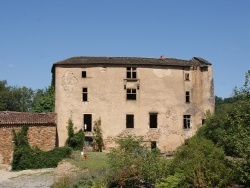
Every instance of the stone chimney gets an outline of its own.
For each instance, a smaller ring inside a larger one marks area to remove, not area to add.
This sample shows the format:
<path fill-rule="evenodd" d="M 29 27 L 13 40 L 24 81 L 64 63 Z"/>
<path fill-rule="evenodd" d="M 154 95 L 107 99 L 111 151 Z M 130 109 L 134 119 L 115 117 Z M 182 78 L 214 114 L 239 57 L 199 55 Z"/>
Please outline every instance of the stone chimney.
<path fill-rule="evenodd" d="M 166 58 L 164 55 L 161 55 L 160 58 L 162 60 Z"/>

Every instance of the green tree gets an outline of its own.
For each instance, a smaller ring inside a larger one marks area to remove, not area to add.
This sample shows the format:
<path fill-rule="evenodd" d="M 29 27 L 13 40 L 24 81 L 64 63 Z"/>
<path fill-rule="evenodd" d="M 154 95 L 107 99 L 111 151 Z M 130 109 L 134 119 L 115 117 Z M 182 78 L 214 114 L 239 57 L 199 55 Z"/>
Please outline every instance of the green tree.
<path fill-rule="evenodd" d="M 9 97 L 10 89 L 11 88 L 7 87 L 7 81 L 5 80 L 1 81 L 0 82 L 0 111 L 3 111 L 8 110 L 8 105 Z"/>
<path fill-rule="evenodd" d="M 228 98 L 224 98 L 224 99 L 220 97 L 216 96 L 215 97 L 215 113 L 220 112 L 218 111 L 223 111 L 224 109 L 229 107 L 231 106 L 238 101 L 237 97 L 233 96 Z"/>
<path fill-rule="evenodd" d="M 173 161 L 171 168 L 171 175 L 166 178 L 160 185 L 164 185 L 163 183 L 169 187 L 198 187 L 196 188 L 204 187 L 208 187 L 212 188 L 219 187 L 224 187 L 230 182 L 231 173 L 227 165 L 223 149 L 216 147 L 213 142 L 202 137 L 195 136 L 187 140 L 185 144 L 178 149 Z"/>
<path fill-rule="evenodd" d="M 35 112 L 53 112 L 54 110 L 54 88 L 51 86 L 45 89 L 38 89 L 35 93 L 31 88 L 23 87 L 18 87 L 8 86 L 6 80 L 2 80 L 4 81 L 0 81 L 0 110 L 3 111 L 13 111 L 26 112 L 30 111 Z"/>
<path fill-rule="evenodd" d="M 206 125 L 199 130 L 198 134 L 210 139 L 219 146 L 223 147 L 225 152 L 227 156 L 230 156 L 232 168 L 234 169 L 234 181 L 245 185 L 249 187 L 250 185 L 250 145 L 246 143 L 250 143 L 250 79 L 250 71 L 247 71 L 245 79 L 245 83 L 243 87 L 234 89 L 234 96 L 232 96 L 238 100 L 231 104 L 226 106 L 219 111 L 213 116 L 206 121 Z"/>
<path fill-rule="evenodd" d="M 81 129 L 76 133 L 74 133 L 74 125 L 72 120 L 71 117 L 68 121 L 68 127 L 67 125 L 68 133 L 68 137 L 65 144 L 66 144 L 66 146 L 73 148 L 75 150 L 82 150 L 84 145 L 84 138 L 85 136 L 83 130 Z"/>
<path fill-rule="evenodd" d="M 103 147 L 104 149 L 104 144 L 103 139 L 101 127 L 101 120 L 100 118 L 94 122 L 94 126 L 93 129 L 94 133 L 93 138 L 93 149 L 94 151 L 98 151 L 102 152 Z"/>
<path fill-rule="evenodd" d="M 5 81 L 0 81 L 0 110 L 3 111 L 16 111 L 25 112 L 30 111 L 32 102 L 33 94 L 33 90 L 29 88 L 25 87 L 17 87 L 9 86 L 7 85 L 7 81 L 3 80 Z"/>
<path fill-rule="evenodd" d="M 109 162 L 111 167 L 111 173 L 109 177 L 110 182 L 113 183 L 112 186 L 120 185 L 124 184 L 127 187 L 134 187 L 140 185 L 143 181 L 151 184 L 155 183 L 165 177 L 168 170 L 168 164 L 166 160 L 162 158 L 162 157 L 158 149 L 152 150 L 152 151 L 142 145 L 143 137 L 137 137 L 133 135 L 128 135 L 127 137 L 121 138 L 117 140 L 118 147 L 113 149 L 108 155 Z"/>
<path fill-rule="evenodd" d="M 53 86 L 49 86 L 49 87 L 43 90 L 44 89 L 40 89 L 35 92 L 33 99 L 32 108 L 31 110 L 34 112 L 53 112 L 54 110 L 54 105 L 55 101 L 54 96 L 54 88 Z"/>

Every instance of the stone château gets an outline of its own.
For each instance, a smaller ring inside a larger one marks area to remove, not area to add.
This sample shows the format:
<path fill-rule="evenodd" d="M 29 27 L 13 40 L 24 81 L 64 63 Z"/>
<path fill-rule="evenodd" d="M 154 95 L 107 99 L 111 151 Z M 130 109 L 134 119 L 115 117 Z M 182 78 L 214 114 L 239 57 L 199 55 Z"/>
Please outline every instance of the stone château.
<path fill-rule="evenodd" d="M 91 145 L 93 133 L 93 125 L 96 120 L 101 119 L 101 125 L 105 147 L 107 150 L 115 145 L 115 139 L 129 134 L 133 134 L 139 136 L 143 136 L 145 144 L 152 148 L 158 147 L 162 152 L 167 152 L 175 149 L 183 143 L 188 138 L 192 136 L 203 123 L 206 117 L 205 115 L 207 111 L 214 112 L 214 89 L 211 63 L 201 58 L 195 57 L 189 60 L 184 60 L 169 58 L 162 56 L 158 58 L 118 57 L 74 57 L 54 63 L 52 68 L 55 90 L 55 111 L 57 115 L 57 127 L 59 142 L 59 146 L 63 146 L 67 138 L 67 121 L 71 118 L 77 130 L 83 129 L 85 133 L 86 145 Z"/>

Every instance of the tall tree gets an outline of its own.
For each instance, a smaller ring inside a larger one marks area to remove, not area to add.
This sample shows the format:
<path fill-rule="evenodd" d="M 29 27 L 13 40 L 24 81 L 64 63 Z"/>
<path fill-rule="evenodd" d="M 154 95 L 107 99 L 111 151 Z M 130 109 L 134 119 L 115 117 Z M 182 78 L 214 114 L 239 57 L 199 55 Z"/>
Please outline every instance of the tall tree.
<path fill-rule="evenodd" d="M 244 87 L 239 88 L 235 88 L 234 92 L 234 96 L 237 100 L 237 101 L 223 109 L 219 111 L 213 116 L 209 118 L 206 122 L 206 124 L 198 133 L 211 140 L 218 145 L 224 148 L 226 154 L 232 158 L 234 162 L 232 164 L 235 168 L 235 180 L 249 187 L 250 187 L 250 145 L 247 143 L 250 143 L 250 70 L 246 74 Z"/>
<path fill-rule="evenodd" d="M 30 88 L 24 87 L 8 86 L 6 80 L 2 80 L 4 81 L 0 81 L 0 111 L 13 111 L 26 112 L 30 111 L 35 112 L 53 112 L 54 110 L 54 89 L 51 85 L 47 88 L 43 89 L 39 89 L 35 92 Z"/>
<path fill-rule="evenodd" d="M 25 87 L 21 87 L 21 88 L 11 86 L 7 86 L 7 82 L 5 79 L 4 81 L 0 81 L 0 110 L 3 111 L 19 111 L 23 112 L 30 111 L 32 100 L 33 94 L 33 90 L 29 88 Z"/>
<path fill-rule="evenodd" d="M 7 103 L 10 91 L 9 92 L 10 88 L 8 87 L 7 86 L 7 81 L 5 80 L 1 81 L 0 82 L 0 111 L 8 110 L 7 109 L 8 103 Z"/>
<path fill-rule="evenodd" d="M 52 86 L 50 86 L 44 90 L 40 89 L 35 92 L 32 105 L 32 111 L 35 112 L 53 112 L 54 110 L 54 87 Z"/>

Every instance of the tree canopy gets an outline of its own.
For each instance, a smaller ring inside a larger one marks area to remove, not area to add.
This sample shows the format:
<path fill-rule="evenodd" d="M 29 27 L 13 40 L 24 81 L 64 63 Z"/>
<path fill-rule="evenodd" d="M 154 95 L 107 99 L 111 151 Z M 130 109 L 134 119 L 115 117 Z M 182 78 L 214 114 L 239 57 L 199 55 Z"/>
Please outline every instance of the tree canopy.
<path fill-rule="evenodd" d="M 54 89 L 51 85 L 50 87 L 44 89 L 40 89 L 35 91 L 30 88 L 24 87 L 8 86 L 7 82 L 8 81 L 4 80 L 0 82 L 0 111 L 9 111 L 30 112 L 53 112 L 54 110 Z"/>
<path fill-rule="evenodd" d="M 247 71 L 245 78 L 245 83 L 243 87 L 234 89 L 234 102 L 225 105 L 212 116 L 207 119 L 206 125 L 199 130 L 198 134 L 203 136 L 208 139 L 212 140 L 215 144 L 224 149 L 225 153 L 231 160 L 231 164 L 234 169 L 235 174 L 234 179 L 237 182 L 245 185 L 249 187 L 250 185 L 250 127 L 250 71 Z"/>

